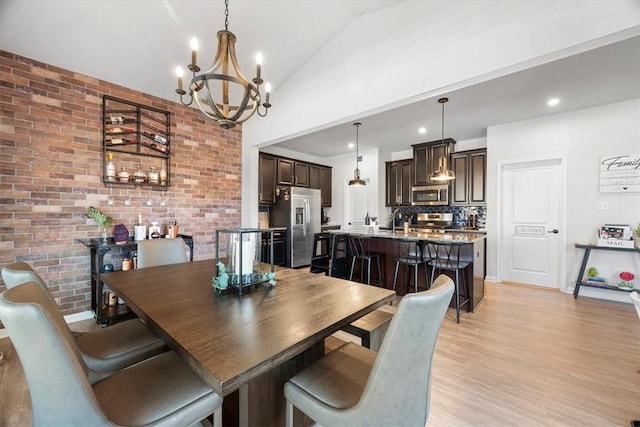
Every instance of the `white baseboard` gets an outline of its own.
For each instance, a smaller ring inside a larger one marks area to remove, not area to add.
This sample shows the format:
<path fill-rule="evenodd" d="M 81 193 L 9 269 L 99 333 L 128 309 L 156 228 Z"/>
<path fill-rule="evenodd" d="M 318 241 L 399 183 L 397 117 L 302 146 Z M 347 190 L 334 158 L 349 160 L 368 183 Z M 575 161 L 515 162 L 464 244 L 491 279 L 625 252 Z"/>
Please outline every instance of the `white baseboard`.
<path fill-rule="evenodd" d="M 76 313 L 69 315 L 63 317 L 68 325 L 69 324 L 80 321 L 94 318 L 93 312 L 89 310 L 84 312 Z M 0 339 L 5 338 L 9 336 L 8 332 L 5 327 L 0 330 Z"/>

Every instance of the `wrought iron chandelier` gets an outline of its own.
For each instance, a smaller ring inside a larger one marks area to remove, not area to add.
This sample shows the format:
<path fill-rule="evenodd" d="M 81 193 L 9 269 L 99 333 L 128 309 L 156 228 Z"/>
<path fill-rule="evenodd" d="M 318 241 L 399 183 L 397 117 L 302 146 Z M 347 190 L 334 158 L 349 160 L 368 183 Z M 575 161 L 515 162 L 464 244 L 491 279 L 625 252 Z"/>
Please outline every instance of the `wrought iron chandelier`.
<path fill-rule="evenodd" d="M 350 180 L 348 184 L 350 186 L 363 186 L 367 184 L 360 176 L 360 171 L 358 167 L 359 163 L 358 146 L 359 137 L 358 130 L 361 123 L 357 122 L 353 124 L 356 128 L 356 168 L 354 172 L 354 179 Z"/>
<path fill-rule="evenodd" d="M 431 174 L 429 178 L 433 181 L 449 181 L 455 179 L 455 174 L 453 170 L 447 170 L 447 160 L 445 156 L 440 156 L 438 160 L 439 164 L 438 170 Z M 442 106 L 442 142 L 444 145 L 444 122 L 445 112 L 444 114 L 445 103 L 449 101 L 447 97 L 438 99 L 438 101 Z"/>
<path fill-rule="evenodd" d="M 257 53 L 256 58 L 256 76 L 250 81 L 244 77 L 238 65 L 235 50 L 236 36 L 228 30 L 228 0 L 225 0 L 225 29 L 217 32 L 218 48 L 212 67 L 204 73 L 197 75 L 200 70 L 196 60 L 198 47 L 198 43 L 195 37 L 191 40 L 192 59 L 187 68 L 192 72 L 193 76 L 186 91 L 183 87 L 183 72 L 181 67 L 177 67 L 178 86 L 176 90 L 183 105 L 191 105 L 194 100 L 201 111 L 206 117 L 216 120 L 220 128 L 229 129 L 248 120 L 256 111 L 260 117 L 266 116 L 271 105 L 269 101 L 271 88 L 268 82 L 265 86 L 266 97 L 261 104 L 260 86 L 264 82 L 261 77 L 262 53 Z"/>

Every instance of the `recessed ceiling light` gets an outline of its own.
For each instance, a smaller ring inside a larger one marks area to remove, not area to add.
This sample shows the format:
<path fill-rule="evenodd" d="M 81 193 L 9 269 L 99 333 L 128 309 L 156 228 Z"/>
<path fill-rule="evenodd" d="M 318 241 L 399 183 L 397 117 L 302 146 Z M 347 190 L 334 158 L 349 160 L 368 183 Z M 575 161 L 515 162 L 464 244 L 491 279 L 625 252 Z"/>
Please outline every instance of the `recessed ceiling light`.
<path fill-rule="evenodd" d="M 548 106 L 555 106 L 559 104 L 560 100 L 559 98 L 550 98 L 547 103 Z"/>
<path fill-rule="evenodd" d="M 348 144 L 348 148 L 353 149 L 355 146 L 355 144 L 351 142 Z"/>
<path fill-rule="evenodd" d="M 427 130 L 425 127 L 420 127 L 418 130 L 419 133 L 421 134 L 425 134 Z"/>

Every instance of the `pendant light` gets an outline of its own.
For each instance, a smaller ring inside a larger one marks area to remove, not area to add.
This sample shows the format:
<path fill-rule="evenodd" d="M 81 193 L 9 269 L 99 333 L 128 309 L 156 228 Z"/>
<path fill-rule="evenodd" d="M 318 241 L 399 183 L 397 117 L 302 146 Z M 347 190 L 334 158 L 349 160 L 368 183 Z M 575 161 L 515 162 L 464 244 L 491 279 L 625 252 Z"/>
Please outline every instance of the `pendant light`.
<path fill-rule="evenodd" d="M 438 170 L 433 173 L 429 177 L 431 181 L 440 181 L 438 182 L 446 181 L 455 180 L 455 175 L 454 171 L 447 169 L 447 160 L 445 156 L 440 156 L 438 160 Z M 444 131 L 445 103 L 449 101 L 447 97 L 438 99 L 438 103 L 442 104 L 442 142 L 444 145 Z"/>
<path fill-rule="evenodd" d="M 365 181 L 360 178 L 360 171 L 358 167 L 359 161 L 358 149 L 359 147 L 358 143 L 359 137 L 358 130 L 361 123 L 357 122 L 353 124 L 356 128 L 356 168 L 354 172 L 354 179 L 350 180 L 348 186 L 364 186 L 366 185 Z"/>
<path fill-rule="evenodd" d="M 177 67 L 178 87 L 175 92 L 180 96 L 180 100 L 183 105 L 190 105 L 195 101 L 197 106 L 205 116 L 216 121 L 221 128 L 229 129 L 249 119 L 256 111 L 260 117 L 266 116 L 270 106 L 270 96 L 271 86 L 267 82 L 265 86 L 265 97 L 263 102 L 261 87 L 263 80 L 261 76 L 262 55 L 259 51 L 256 57 L 256 76 L 251 80 L 245 78 L 238 65 L 235 50 L 236 36 L 229 30 L 228 14 L 228 6 L 229 0 L 225 0 L 225 29 L 218 31 L 218 49 L 211 69 L 197 76 L 201 69 L 196 63 L 198 44 L 195 38 L 191 40 L 192 61 L 187 67 L 192 73 L 192 78 L 186 90 L 183 86 L 183 72 L 181 68 Z"/>

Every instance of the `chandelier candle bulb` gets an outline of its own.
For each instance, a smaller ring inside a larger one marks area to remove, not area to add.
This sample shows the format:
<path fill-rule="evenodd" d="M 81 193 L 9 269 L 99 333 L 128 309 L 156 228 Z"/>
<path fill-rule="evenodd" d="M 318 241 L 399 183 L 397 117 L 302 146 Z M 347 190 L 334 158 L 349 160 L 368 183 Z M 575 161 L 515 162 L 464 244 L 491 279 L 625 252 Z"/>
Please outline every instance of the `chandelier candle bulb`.
<path fill-rule="evenodd" d="M 196 37 L 192 37 L 190 45 L 191 45 L 192 54 L 191 65 L 195 68 L 197 68 L 197 59 L 198 41 Z"/>
<path fill-rule="evenodd" d="M 180 93 L 184 92 L 183 85 L 183 72 L 182 68 L 178 66 L 176 69 L 176 73 L 178 80 L 178 93 Z"/>
<path fill-rule="evenodd" d="M 263 105 L 265 108 L 269 108 L 271 105 L 269 102 L 270 99 L 271 85 L 268 81 L 265 86 L 266 97 Z"/>
<path fill-rule="evenodd" d="M 261 78 L 261 67 L 263 59 L 262 53 L 259 51 L 256 55 L 256 77 L 253 81 L 258 85 L 259 85 L 263 82 Z"/>

